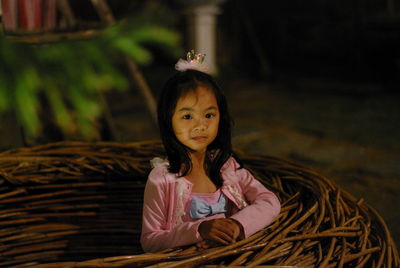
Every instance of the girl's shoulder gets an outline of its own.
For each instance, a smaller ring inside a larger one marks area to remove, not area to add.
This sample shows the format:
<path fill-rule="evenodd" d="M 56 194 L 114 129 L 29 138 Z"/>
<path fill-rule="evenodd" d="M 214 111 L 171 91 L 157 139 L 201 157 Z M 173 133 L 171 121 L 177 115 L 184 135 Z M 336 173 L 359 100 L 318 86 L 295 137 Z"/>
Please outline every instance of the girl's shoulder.
<path fill-rule="evenodd" d="M 169 162 L 165 159 L 159 158 L 161 157 L 157 157 L 150 160 L 150 162 L 152 169 L 149 174 L 148 179 L 158 184 L 159 183 L 167 181 L 173 177 L 175 177 L 176 176 L 168 171 Z"/>
<path fill-rule="evenodd" d="M 234 171 L 238 170 L 238 169 L 242 168 L 241 164 L 238 161 L 234 156 L 230 156 L 226 162 L 224 164 L 221 169 L 221 172 Z"/>
<path fill-rule="evenodd" d="M 240 182 L 245 178 L 248 171 L 242 166 L 242 162 L 234 156 L 231 156 L 225 163 L 221 169 L 221 174 L 225 185 L 231 185 L 236 184 Z"/>
<path fill-rule="evenodd" d="M 163 167 L 167 168 L 169 165 L 169 164 L 168 160 L 165 159 L 160 157 L 156 157 L 150 160 L 151 167 L 154 169 L 155 168 Z"/>

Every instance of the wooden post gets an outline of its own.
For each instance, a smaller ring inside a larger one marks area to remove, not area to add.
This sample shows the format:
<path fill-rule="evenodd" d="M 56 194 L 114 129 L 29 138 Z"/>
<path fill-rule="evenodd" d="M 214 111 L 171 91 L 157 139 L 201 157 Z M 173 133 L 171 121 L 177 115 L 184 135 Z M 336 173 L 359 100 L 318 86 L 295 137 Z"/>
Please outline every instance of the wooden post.
<path fill-rule="evenodd" d="M 70 5 L 68 1 L 69 0 L 58 0 L 57 3 L 58 10 L 62 13 L 63 16 L 66 20 L 66 22 L 69 28 L 72 28 L 76 26 L 77 22 L 77 21 Z"/>
<path fill-rule="evenodd" d="M 146 102 L 151 115 L 155 123 L 157 123 L 157 113 L 156 102 L 154 97 L 144 77 L 140 71 L 136 63 L 131 59 L 126 57 L 126 61 L 128 65 L 130 71 Z"/>
<path fill-rule="evenodd" d="M 17 30 L 18 24 L 18 2 L 15 0 L 1 0 L 2 14 L 3 26 L 6 31 L 13 31 Z"/>
<path fill-rule="evenodd" d="M 188 21 L 188 27 L 189 47 L 194 48 L 197 53 L 202 53 L 206 54 L 206 57 L 204 63 L 207 69 L 210 74 L 217 74 L 216 53 L 216 17 L 221 12 L 216 3 L 211 3 L 203 5 L 196 5 L 188 7 L 185 11 Z"/>
<path fill-rule="evenodd" d="M 90 0 L 97 11 L 97 12 L 103 22 L 109 25 L 115 23 L 115 19 L 111 11 L 111 10 L 107 4 L 104 0 Z"/>
<path fill-rule="evenodd" d="M 42 15 L 43 7 L 42 2 L 41 0 L 29 1 L 19 0 L 18 3 L 18 7 L 19 13 L 18 11 L 19 23 L 18 28 L 22 31 L 33 32 L 37 32 L 41 30 L 42 26 Z"/>

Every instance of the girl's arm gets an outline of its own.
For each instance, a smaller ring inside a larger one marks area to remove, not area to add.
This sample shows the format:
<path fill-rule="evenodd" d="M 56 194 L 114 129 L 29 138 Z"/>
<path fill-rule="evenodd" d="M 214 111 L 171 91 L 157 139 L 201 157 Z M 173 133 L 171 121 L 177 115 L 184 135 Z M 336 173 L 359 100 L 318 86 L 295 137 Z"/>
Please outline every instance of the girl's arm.
<path fill-rule="evenodd" d="M 244 237 L 248 237 L 263 228 L 272 223 L 275 218 L 279 215 L 281 206 L 279 201 L 275 194 L 270 191 L 263 185 L 259 181 L 254 178 L 250 172 L 243 168 L 235 170 L 235 174 L 239 177 L 239 185 L 245 198 L 249 205 L 231 216 L 231 218 L 239 222 L 243 227 Z M 236 160 L 234 166 L 237 166 Z"/>
<path fill-rule="evenodd" d="M 144 195 L 142 224 L 141 243 L 143 250 L 147 252 L 154 252 L 169 248 L 186 245 L 193 244 L 202 240 L 201 236 L 198 232 L 198 227 L 201 221 L 195 222 L 185 222 L 172 228 L 168 225 L 174 225 L 168 218 L 172 211 L 170 207 L 174 197 L 170 194 L 175 192 L 173 190 L 174 184 L 168 184 L 165 173 L 160 166 L 160 168 L 155 168 L 150 174 L 146 186 Z"/>

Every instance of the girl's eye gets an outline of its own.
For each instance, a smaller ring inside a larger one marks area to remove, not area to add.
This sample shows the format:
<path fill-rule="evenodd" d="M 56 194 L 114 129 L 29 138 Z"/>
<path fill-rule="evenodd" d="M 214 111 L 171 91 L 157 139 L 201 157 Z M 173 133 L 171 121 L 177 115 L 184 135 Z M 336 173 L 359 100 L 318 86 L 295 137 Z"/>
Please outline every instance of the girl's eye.
<path fill-rule="evenodd" d="M 209 119 L 216 116 L 214 115 L 216 114 L 210 113 L 206 114 L 205 117 Z"/>
<path fill-rule="evenodd" d="M 190 119 L 193 117 L 191 115 L 187 114 L 182 117 L 184 119 Z"/>

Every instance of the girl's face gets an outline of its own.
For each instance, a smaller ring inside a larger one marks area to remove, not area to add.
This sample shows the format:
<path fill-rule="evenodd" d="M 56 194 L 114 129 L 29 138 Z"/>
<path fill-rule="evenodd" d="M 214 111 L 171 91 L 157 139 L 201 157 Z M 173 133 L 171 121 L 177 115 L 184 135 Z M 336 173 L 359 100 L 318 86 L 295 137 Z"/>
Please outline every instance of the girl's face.
<path fill-rule="evenodd" d="M 217 136 L 220 117 L 219 110 L 216 98 L 212 91 L 206 87 L 202 86 L 198 86 L 196 89 L 179 98 L 174 112 L 172 118 L 172 125 L 175 136 L 184 145 L 197 152 L 205 152 L 208 145 L 212 143 Z"/>

